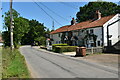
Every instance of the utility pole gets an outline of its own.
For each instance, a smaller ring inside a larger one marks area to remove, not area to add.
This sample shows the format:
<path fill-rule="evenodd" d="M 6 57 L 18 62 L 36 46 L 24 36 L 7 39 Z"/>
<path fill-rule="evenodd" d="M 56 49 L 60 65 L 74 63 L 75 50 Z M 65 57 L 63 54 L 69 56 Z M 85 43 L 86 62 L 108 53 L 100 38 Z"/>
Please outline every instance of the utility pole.
<path fill-rule="evenodd" d="M 12 0 L 10 0 L 10 46 L 12 51 L 14 47 L 13 42 L 13 28 L 14 28 L 13 24 L 13 20 L 12 9 Z"/>
<path fill-rule="evenodd" d="M 52 29 L 53 31 L 54 29 L 54 22 L 53 20 Z"/>

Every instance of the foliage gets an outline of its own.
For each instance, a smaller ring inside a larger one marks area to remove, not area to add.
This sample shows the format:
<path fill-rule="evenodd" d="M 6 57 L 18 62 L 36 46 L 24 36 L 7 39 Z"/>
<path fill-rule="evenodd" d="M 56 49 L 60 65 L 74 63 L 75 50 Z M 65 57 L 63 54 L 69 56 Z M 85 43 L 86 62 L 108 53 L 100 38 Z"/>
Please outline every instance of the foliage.
<path fill-rule="evenodd" d="M 25 44 L 23 45 L 27 44 L 31 44 L 35 42 L 36 40 L 37 39 L 38 39 L 43 36 L 45 36 L 45 29 L 46 27 L 42 24 L 35 20 L 30 20 L 29 23 L 29 27 L 30 25 L 29 30 L 27 35 L 26 33 L 24 37 L 23 35 L 22 42 L 22 44 Z"/>
<path fill-rule="evenodd" d="M 103 17 L 105 16 L 109 16 L 110 15 L 120 13 L 120 5 L 114 4 L 116 3 L 108 2 L 89 2 L 89 3 L 82 7 L 80 7 L 80 11 L 76 14 L 77 20 L 77 22 L 85 21 L 91 19 L 95 18 L 94 17 L 95 11 L 98 10 L 101 12 Z"/>
<path fill-rule="evenodd" d="M 19 18 L 15 18 L 14 22 L 15 20 L 14 27 L 14 31 L 13 29 L 14 33 L 13 31 L 14 37 L 14 43 L 15 47 L 16 45 L 21 43 L 21 40 L 25 33 L 27 34 L 29 29 L 29 23 L 27 19 L 20 17 Z"/>
<path fill-rule="evenodd" d="M 36 38 L 35 41 L 36 42 L 40 45 L 45 45 L 46 43 L 46 38 L 41 36 L 41 37 Z"/>
<path fill-rule="evenodd" d="M 10 30 L 10 11 L 7 12 L 6 11 L 4 16 L 3 14 L 4 20 L 4 25 L 5 23 L 4 27 L 7 31 L 7 29 Z M 18 18 L 20 15 L 16 10 L 12 9 L 13 19 Z"/>
<path fill-rule="evenodd" d="M 76 51 L 76 47 L 78 46 L 57 46 L 54 48 L 54 52 L 60 53 L 67 52 L 71 52 Z"/>
<path fill-rule="evenodd" d="M 52 50 L 55 51 L 55 47 L 58 46 L 68 46 L 68 44 L 52 44 Z"/>
<path fill-rule="evenodd" d="M 51 46 L 67 46 L 67 44 L 54 44 Z"/>
<path fill-rule="evenodd" d="M 10 32 L 9 31 L 5 31 L 2 33 L 2 37 L 4 41 L 4 46 L 10 46 L 10 37 L 9 39 L 10 35 Z"/>
<path fill-rule="evenodd" d="M 8 48 L 3 48 L 2 53 L 2 63 L 3 69 L 2 78 L 30 78 L 30 75 L 26 65 L 24 55 L 23 57 L 17 49 L 13 50 L 13 52 L 10 52 L 12 51 Z"/>
<path fill-rule="evenodd" d="M 20 16 L 20 15 L 17 11 L 13 9 L 12 12 L 13 12 L 14 26 L 13 32 L 14 42 L 15 47 L 18 47 L 18 45 L 29 45 L 35 42 L 35 41 L 40 42 L 43 44 L 45 44 L 45 37 L 42 36 L 45 36 L 45 34 L 49 34 L 51 32 L 47 29 L 48 30 L 44 30 L 47 28 L 45 26 L 37 21 L 32 19 L 33 20 L 29 20 Z M 4 28 L 7 30 L 5 31 L 4 31 L 2 35 L 3 37 L 5 46 L 10 46 L 10 11 L 6 12 L 5 11 L 4 20 Z M 43 41 L 44 39 L 44 43 Z M 41 41 L 38 41 L 39 40 Z"/>

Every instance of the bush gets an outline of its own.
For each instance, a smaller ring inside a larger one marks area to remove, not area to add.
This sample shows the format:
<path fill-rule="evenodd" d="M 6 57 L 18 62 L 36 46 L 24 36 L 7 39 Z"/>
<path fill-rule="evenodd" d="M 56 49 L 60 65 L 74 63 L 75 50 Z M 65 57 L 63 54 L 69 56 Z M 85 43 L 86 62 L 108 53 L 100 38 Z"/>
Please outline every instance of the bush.
<path fill-rule="evenodd" d="M 52 51 L 55 51 L 55 47 L 58 46 L 69 46 L 66 44 L 52 44 Z"/>
<path fill-rule="evenodd" d="M 76 51 L 76 47 L 78 46 L 57 46 L 54 48 L 54 52 L 60 53 L 67 52 L 71 52 Z"/>

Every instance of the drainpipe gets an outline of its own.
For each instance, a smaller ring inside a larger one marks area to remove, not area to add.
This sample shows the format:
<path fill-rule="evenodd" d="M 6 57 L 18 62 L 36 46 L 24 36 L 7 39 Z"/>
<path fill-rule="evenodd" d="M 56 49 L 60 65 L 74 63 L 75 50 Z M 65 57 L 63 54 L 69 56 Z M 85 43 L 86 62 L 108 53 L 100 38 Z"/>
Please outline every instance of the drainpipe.
<path fill-rule="evenodd" d="M 112 23 L 107 25 L 107 46 L 109 47 L 110 46 L 109 43 L 109 37 L 110 39 L 109 34 L 109 26 L 113 25 L 114 24 L 119 21 L 120 21 L 120 19 L 119 19 L 117 20 Z M 120 16 L 118 17 L 120 18 Z"/>

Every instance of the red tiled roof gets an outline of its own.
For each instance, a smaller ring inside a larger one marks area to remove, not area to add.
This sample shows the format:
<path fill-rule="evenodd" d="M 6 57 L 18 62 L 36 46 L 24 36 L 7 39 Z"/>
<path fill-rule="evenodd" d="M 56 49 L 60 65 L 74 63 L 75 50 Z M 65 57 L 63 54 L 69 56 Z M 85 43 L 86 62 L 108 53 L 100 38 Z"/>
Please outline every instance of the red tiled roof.
<path fill-rule="evenodd" d="M 82 28 L 82 26 L 86 26 L 85 25 L 90 23 L 90 19 L 89 21 L 79 22 L 81 23 L 76 23 L 75 25 L 71 25 L 68 30 L 68 31 L 77 30 Z"/>
<path fill-rule="evenodd" d="M 49 34 L 52 34 L 62 32 L 68 31 L 68 27 L 72 25 L 66 25 L 68 26 L 64 26 L 55 30 L 56 31 L 53 31 Z"/>
<path fill-rule="evenodd" d="M 97 27 L 101 26 L 101 27 L 108 21 L 113 17 L 116 15 L 109 15 L 111 16 L 102 17 L 101 19 L 93 21 L 91 20 L 86 21 L 78 23 L 74 25 L 62 26 L 64 27 L 59 28 L 56 30 L 50 33 L 51 34 L 59 33 L 60 32 L 71 31 L 75 30 L 88 28 Z"/>

